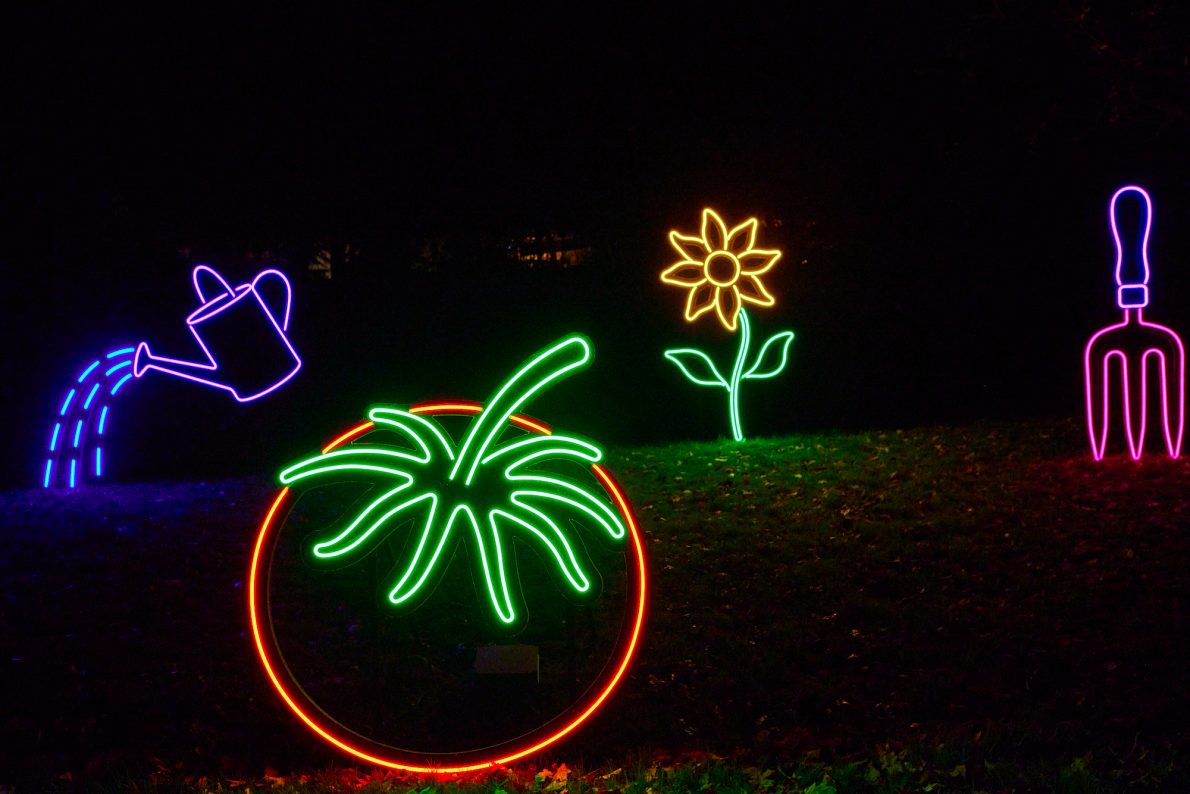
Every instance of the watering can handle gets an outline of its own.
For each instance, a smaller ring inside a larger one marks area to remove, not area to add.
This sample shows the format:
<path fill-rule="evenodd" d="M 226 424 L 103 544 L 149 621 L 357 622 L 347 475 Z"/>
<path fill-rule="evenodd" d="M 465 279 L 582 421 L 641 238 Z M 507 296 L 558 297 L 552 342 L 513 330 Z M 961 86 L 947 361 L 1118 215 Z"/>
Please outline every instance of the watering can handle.
<path fill-rule="evenodd" d="M 287 331 L 289 322 L 292 297 L 291 285 L 287 277 L 277 269 L 268 269 L 257 274 L 252 283 L 252 289 L 259 295 L 256 284 L 267 276 L 275 276 L 285 288 L 285 301 L 284 314 L 280 326 L 282 331 Z M 276 321 L 275 310 L 262 298 L 262 303 Z"/>
<path fill-rule="evenodd" d="M 198 264 L 192 272 L 192 279 L 197 295 L 203 305 L 220 296 L 215 291 L 204 291 L 201 275 L 205 273 L 208 280 L 212 278 L 217 281 L 225 294 L 234 296 L 234 291 L 224 278 L 212 268 L 204 264 Z"/>

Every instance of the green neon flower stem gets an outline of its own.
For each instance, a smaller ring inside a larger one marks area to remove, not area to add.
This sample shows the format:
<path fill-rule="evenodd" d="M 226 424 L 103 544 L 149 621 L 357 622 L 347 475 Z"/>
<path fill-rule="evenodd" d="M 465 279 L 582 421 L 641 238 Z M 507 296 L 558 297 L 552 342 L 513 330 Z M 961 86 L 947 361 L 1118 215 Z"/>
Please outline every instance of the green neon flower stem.
<path fill-rule="evenodd" d="M 740 419 L 740 402 L 739 395 L 743 374 L 751 339 L 750 322 L 746 311 L 741 309 L 739 313 L 739 345 L 730 380 L 727 388 L 729 397 L 729 415 L 733 437 L 736 442 L 741 442 L 745 440 Z"/>
<path fill-rule="evenodd" d="M 744 381 L 752 379 L 770 379 L 783 371 L 788 362 L 788 351 L 794 337 L 793 331 L 782 331 L 768 338 L 756 353 L 755 358 L 751 357 L 751 323 L 746 311 L 741 309 L 739 316 L 739 342 L 730 377 L 723 377 L 710 357 L 701 351 L 690 348 L 673 349 L 665 351 L 665 356 L 676 364 L 685 376 L 696 385 L 726 389 L 728 396 L 729 417 L 733 438 L 737 443 L 745 440 L 740 417 L 740 394 Z"/>

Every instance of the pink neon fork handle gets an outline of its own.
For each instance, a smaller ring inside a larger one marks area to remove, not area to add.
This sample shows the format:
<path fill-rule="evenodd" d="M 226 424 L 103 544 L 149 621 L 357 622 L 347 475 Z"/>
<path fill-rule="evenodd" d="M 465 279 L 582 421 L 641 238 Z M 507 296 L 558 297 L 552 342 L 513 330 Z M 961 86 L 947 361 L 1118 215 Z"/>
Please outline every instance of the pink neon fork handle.
<path fill-rule="evenodd" d="M 195 267 L 192 273 L 192 280 L 197 294 L 202 304 L 206 304 L 216 298 L 221 297 L 220 292 L 229 296 L 234 296 L 234 290 L 220 274 L 212 268 L 204 264 L 200 264 Z M 218 284 L 221 290 L 215 291 L 210 288 L 214 285 L 209 283 L 213 278 Z M 205 291 L 202 283 L 204 278 L 209 284 Z"/>
<path fill-rule="evenodd" d="M 1149 279 L 1148 245 L 1152 219 L 1152 207 L 1149 195 L 1142 187 L 1129 185 L 1120 188 L 1113 195 L 1109 204 L 1109 222 L 1116 250 L 1115 279 L 1118 286 L 1117 303 L 1121 309 L 1142 308 L 1148 305 L 1149 297 L 1148 285 Z M 1137 197 L 1142 212 L 1135 228 L 1125 228 L 1121 217 L 1119 201 L 1124 195 Z M 1125 264 L 1132 264 L 1131 280 L 1125 280 Z"/>
<path fill-rule="evenodd" d="M 258 282 L 267 277 L 272 276 L 283 285 L 285 292 L 284 312 L 280 324 L 281 330 L 287 332 L 290 318 L 290 312 L 292 301 L 292 289 L 288 278 L 282 273 L 275 269 L 268 269 L 257 274 L 252 283 L 252 288 L 257 294 L 261 295 L 257 287 Z M 262 303 L 276 322 L 277 313 L 272 305 L 262 296 Z"/>

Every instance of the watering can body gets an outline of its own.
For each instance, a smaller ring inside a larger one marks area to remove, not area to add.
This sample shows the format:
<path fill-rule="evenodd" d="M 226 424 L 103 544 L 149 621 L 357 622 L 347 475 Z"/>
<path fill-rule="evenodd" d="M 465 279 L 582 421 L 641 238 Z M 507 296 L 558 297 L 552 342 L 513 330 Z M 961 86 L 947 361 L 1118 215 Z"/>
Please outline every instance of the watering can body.
<path fill-rule="evenodd" d="M 272 269 L 261 271 L 251 282 L 232 288 L 215 270 L 199 264 L 192 276 L 201 305 L 186 318 L 186 324 L 204 354 L 202 361 L 186 361 L 151 354 L 147 343 L 142 342 L 137 348 L 134 360 L 134 373 L 138 378 L 153 370 L 228 391 L 241 403 L 264 397 L 291 379 L 301 367 L 301 360 L 287 337 L 291 300 L 291 287 L 283 273 Z M 277 282 L 284 287 L 284 306 L 272 304 L 258 287 L 264 281 Z"/>

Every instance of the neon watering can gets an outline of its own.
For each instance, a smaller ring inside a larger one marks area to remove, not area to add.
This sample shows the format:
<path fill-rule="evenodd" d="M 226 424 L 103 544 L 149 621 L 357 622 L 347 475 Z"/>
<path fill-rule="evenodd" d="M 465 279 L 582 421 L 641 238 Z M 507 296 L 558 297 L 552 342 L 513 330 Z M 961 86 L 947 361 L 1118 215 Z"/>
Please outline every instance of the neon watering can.
<path fill-rule="evenodd" d="M 133 372 L 138 378 L 153 370 L 228 391 L 240 402 L 247 402 L 265 396 L 292 378 L 301 367 L 302 362 L 287 337 L 292 293 L 290 282 L 279 270 L 271 269 L 260 271 L 251 282 L 232 287 L 215 269 L 199 264 L 193 271 L 192 280 L 201 305 L 186 318 L 186 324 L 205 356 L 205 362 L 191 362 L 152 355 L 146 342 L 141 342 L 134 353 Z M 267 280 L 279 281 L 285 292 L 283 312 L 277 312 L 278 305 L 269 302 L 257 286 Z"/>

